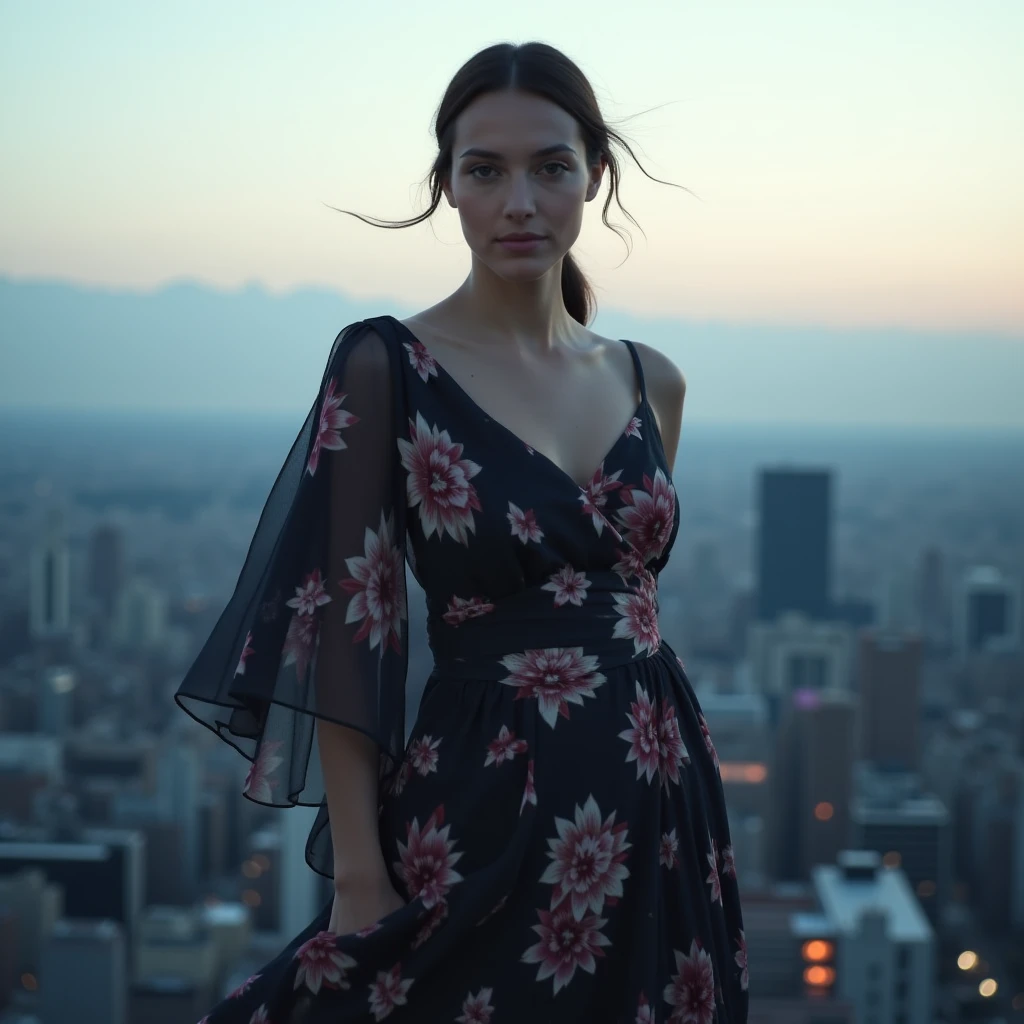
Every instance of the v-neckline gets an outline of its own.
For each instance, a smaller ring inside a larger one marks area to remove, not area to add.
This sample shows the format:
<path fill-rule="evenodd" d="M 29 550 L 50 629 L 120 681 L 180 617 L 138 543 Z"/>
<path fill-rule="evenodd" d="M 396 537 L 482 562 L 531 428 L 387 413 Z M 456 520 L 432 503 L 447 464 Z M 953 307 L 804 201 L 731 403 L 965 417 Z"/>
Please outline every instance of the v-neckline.
<path fill-rule="evenodd" d="M 541 460 L 579 491 L 584 493 L 596 474 L 602 471 L 607 460 L 614 454 L 625 437 L 630 426 L 637 417 L 646 410 L 646 394 L 641 382 L 636 382 L 640 388 L 640 399 L 627 422 L 619 432 L 611 445 L 587 479 L 586 483 L 581 485 L 561 466 L 539 449 L 527 443 L 514 431 L 482 407 L 446 368 L 443 364 L 407 325 L 393 315 L 387 315 L 413 342 L 419 345 L 430 357 L 434 365 L 458 394 L 486 421 L 492 423 L 534 456 L 539 456 Z M 624 344 L 629 345 L 624 339 L 617 339 Z M 649 421 L 643 425 L 649 429 Z"/>

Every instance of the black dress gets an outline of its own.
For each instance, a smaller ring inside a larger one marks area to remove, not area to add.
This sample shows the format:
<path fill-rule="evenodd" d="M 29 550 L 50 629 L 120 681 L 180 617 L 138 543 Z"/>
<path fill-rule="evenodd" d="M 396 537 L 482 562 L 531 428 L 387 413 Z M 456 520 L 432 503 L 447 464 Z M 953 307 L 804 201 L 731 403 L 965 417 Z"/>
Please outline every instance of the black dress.
<path fill-rule="evenodd" d="M 233 596 L 177 693 L 178 704 L 253 761 L 243 790 L 250 799 L 273 806 L 319 805 L 306 859 L 320 874 L 332 875 L 333 853 L 315 737 L 316 716 L 357 727 L 376 739 L 381 751 L 380 839 L 393 884 L 410 902 L 360 934 L 329 934 L 330 905 L 271 962 L 208 1013 L 207 1024 L 319 1024 L 370 1021 L 518 1024 L 522 1022 L 667 1022 L 740 1024 L 746 1020 L 748 975 L 740 904 L 717 755 L 682 662 L 657 634 L 657 581 L 679 529 L 677 500 L 635 349 L 628 340 L 641 395 L 634 413 L 584 488 L 480 408 L 399 320 L 386 315 L 346 326 L 334 343 L 319 394 L 268 498 Z M 427 595 L 429 640 L 435 663 L 407 746 L 404 718 L 407 647 L 406 560 Z"/>

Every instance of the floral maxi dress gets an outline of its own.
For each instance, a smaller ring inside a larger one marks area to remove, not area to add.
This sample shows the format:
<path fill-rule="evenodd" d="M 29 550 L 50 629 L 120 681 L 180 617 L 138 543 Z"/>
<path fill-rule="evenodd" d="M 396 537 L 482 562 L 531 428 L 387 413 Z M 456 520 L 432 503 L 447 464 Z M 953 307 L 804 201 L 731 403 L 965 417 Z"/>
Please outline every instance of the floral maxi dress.
<path fill-rule="evenodd" d="M 658 635 L 657 581 L 679 529 L 677 499 L 635 348 L 628 340 L 640 397 L 634 413 L 584 487 L 484 411 L 398 319 L 382 315 L 344 327 L 333 346 L 318 395 L 268 497 L 233 595 L 175 696 L 179 704 L 252 761 L 243 792 L 252 800 L 277 807 L 320 806 L 305 852 L 312 869 L 331 877 L 333 851 L 316 742 L 317 718 L 345 724 L 374 737 L 380 749 L 380 839 L 391 879 L 408 904 L 358 934 L 329 933 L 330 905 L 273 960 L 207 1014 L 206 1024 L 340 1024 L 354 1022 L 741 1024 L 748 1018 L 746 948 L 718 757 L 682 662 Z M 405 563 L 426 592 L 429 644 L 435 661 L 407 744 L 404 718 L 408 631 Z"/>

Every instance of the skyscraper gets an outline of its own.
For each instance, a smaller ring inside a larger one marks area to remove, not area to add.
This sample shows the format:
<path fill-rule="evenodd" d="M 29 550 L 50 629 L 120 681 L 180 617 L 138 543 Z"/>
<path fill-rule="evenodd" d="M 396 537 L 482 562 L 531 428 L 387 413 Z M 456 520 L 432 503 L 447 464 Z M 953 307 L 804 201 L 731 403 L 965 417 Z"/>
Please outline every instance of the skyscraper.
<path fill-rule="evenodd" d="M 31 553 L 29 587 L 30 633 L 34 638 L 43 640 L 66 636 L 70 633 L 70 546 L 64 515 L 60 509 L 52 509 L 48 515 L 45 530 L 34 546 Z"/>
<path fill-rule="evenodd" d="M 758 593 L 757 616 L 760 621 L 773 621 L 785 611 L 799 611 L 812 620 L 823 620 L 829 618 L 831 606 L 831 473 L 826 470 L 775 469 L 762 471 L 759 478 L 759 532 L 756 556 Z"/>
<path fill-rule="evenodd" d="M 859 637 L 858 666 L 860 705 L 860 757 L 883 767 L 917 770 L 920 755 L 919 732 L 922 642 L 919 636 L 894 634 L 881 631 L 862 631 Z"/>
<path fill-rule="evenodd" d="M 849 841 L 856 703 L 849 695 L 832 691 L 803 690 L 794 694 L 779 723 L 774 773 L 770 774 L 773 811 L 770 821 L 775 871 L 780 880 L 807 880 L 814 865 L 831 863 Z"/>

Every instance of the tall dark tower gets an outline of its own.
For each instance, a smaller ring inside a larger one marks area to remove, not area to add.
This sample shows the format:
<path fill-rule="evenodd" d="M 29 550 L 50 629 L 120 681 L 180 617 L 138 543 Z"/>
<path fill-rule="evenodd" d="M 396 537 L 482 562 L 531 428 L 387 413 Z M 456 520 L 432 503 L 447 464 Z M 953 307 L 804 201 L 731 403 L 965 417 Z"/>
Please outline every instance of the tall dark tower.
<path fill-rule="evenodd" d="M 759 478 L 759 531 L 757 557 L 757 578 L 758 586 L 757 619 L 764 622 L 773 621 L 786 611 L 800 611 L 812 621 L 828 620 L 831 612 L 831 472 L 827 470 L 774 469 L 761 471 Z"/>

